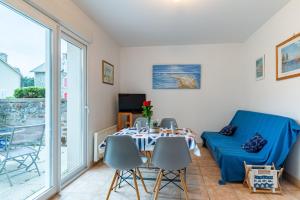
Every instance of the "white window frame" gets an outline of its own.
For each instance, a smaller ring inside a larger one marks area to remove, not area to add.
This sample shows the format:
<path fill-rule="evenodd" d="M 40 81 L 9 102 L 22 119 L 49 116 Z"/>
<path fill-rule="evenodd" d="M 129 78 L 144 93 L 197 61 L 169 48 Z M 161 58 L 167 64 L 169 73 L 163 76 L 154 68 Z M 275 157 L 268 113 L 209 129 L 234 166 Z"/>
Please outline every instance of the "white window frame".
<path fill-rule="evenodd" d="M 50 98 L 51 103 L 49 107 L 51 115 L 49 121 L 49 132 L 58 134 L 52 134 L 51 143 L 51 151 L 50 155 L 51 163 L 49 175 L 50 181 L 50 188 L 37 193 L 27 199 L 42 200 L 47 199 L 53 196 L 69 183 L 74 180 L 88 169 L 89 165 L 88 160 L 88 149 L 87 145 L 88 139 L 88 108 L 87 101 L 88 103 L 87 94 L 87 53 L 88 43 L 69 30 L 63 27 L 48 16 L 24 1 L 18 0 L 2 0 L 0 3 L 5 5 L 23 15 L 23 16 L 32 20 L 51 30 L 51 43 L 50 41 L 51 48 L 50 57 L 51 67 L 49 75 L 49 84 L 48 95 Z M 60 106 L 60 89 L 61 85 L 60 74 L 60 41 L 61 37 L 69 37 L 68 41 L 72 40 L 84 46 L 84 64 L 82 70 L 83 75 L 82 86 L 84 91 L 83 98 L 83 118 L 84 116 L 83 128 L 85 133 L 84 138 L 84 157 L 85 167 L 79 170 L 66 180 L 61 180 L 61 158 L 60 149 L 61 145 L 60 140 Z"/>
<path fill-rule="evenodd" d="M 48 120 L 49 124 L 48 133 L 58 133 L 58 123 L 54 123 L 58 121 L 58 107 L 56 101 L 58 93 L 54 88 L 58 87 L 56 79 L 57 79 L 58 59 L 58 34 L 60 28 L 57 23 L 41 13 L 23 1 L 17 0 L 6 0 L 2 2 L 11 9 L 16 11 L 25 17 L 30 19 L 47 28 L 51 31 L 50 40 L 50 52 L 46 53 L 49 54 L 50 60 L 48 60 L 51 64 L 49 71 L 48 84 L 49 84 L 46 96 L 49 96 L 49 103 L 48 112 L 50 116 Z M 49 198 L 59 191 L 60 187 L 60 181 L 58 177 L 58 170 L 56 166 L 58 166 L 58 148 L 60 144 L 57 142 L 59 141 L 58 134 L 51 134 L 50 143 L 50 153 L 49 151 L 50 159 L 49 174 L 48 176 L 50 184 L 48 189 L 43 190 L 39 191 L 26 199 L 32 199 L 41 200 Z"/>
<path fill-rule="evenodd" d="M 63 27 L 61 27 L 60 36 L 59 38 L 71 43 L 76 46 L 82 49 L 83 64 L 81 69 L 82 79 L 82 96 L 81 103 L 83 107 L 82 108 L 82 115 L 83 119 L 84 119 L 82 123 L 83 141 L 83 166 L 79 168 L 62 179 L 61 180 L 61 188 L 63 188 L 69 184 L 76 179 L 85 172 L 87 171 L 88 167 L 88 149 L 87 145 L 88 137 L 88 128 L 87 124 L 88 120 L 87 91 L 87 43 L 83 41 L 83 40 L 73 33 L 67 29 Z M 61 93 L 61 81 L 59 78 L 59 85 L 60 85 L 59 89 L 59 93 Z M 59 156 L 60 157 L 61 156 L 61 152 L 59 152 Z M 60 39 L 59 41 L 59 47 L 60 45 Z M 59 56 L 60 54 L 60 48 L 59 50 Z M 59 150 L 60 151 L 61 147 Z M 60 167 L 61 169 L 61 164 Z M 61 175 L 61 170 L 60 173 Z"/>

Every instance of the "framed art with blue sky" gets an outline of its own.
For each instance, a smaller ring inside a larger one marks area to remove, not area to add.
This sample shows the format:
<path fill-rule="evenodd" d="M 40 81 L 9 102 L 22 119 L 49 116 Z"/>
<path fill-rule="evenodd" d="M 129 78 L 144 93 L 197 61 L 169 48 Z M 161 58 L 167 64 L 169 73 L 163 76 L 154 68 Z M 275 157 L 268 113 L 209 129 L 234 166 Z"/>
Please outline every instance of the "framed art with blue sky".
<path fill-rule="evenodd" d="M 299 33 L 297 34 L 296 34 L 292 37 L 281 43 L 276 46 L 276 80 L 282 80 L 290 78 L 292 78 L 300 76 L 300 33 Z"/>
<path fill-rule="evenodd" d="M 152 77 L 152 81 L 153 89 L 200 89 L 201 79 L 201 65 L 199 64 L 169 64 L 171 65 L 165 64 L 167 65 L 153 65 Z"/>
<path fill-rule="evenodd" d="M 114 66 L 110 63 L 108 62 L 103 60 L 102 63 L 102 81 L 103 83 L 113 85 L 114 83 Z"/>
<path fill-rule="evenodd" d="M 264 79 L 265 73 L 265 56 L 263 56 L 259 58 L 256 61 L 256 80 L 260 80 Z"/>

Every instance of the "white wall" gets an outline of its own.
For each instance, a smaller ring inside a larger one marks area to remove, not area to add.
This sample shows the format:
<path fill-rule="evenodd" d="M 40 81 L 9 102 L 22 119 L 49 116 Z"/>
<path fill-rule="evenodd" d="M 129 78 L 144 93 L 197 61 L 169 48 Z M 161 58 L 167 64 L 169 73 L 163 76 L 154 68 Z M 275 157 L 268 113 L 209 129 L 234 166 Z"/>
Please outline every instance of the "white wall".
<path fill-rule="evenodd" d="M 121 52 L 120 83 L 120 91 L 124 93 L 147 93 L 147 99 L 153 100 L 154 110 L 154 118 L 175 117 L 178 122 L 180 127 L 187 127 L 191 128 L 198 133 L 202 133 L 205 130 L 220 130 L 230 120 L 234 113 L 238 108 L 238 101 L 241 90 L 239 86 L 240 76 L 240 52 L 241 46 L 237 44 L 225 45 L 205 45 L 183 46 L 168 46 L 146 47 L 136 47 L 122 48 Z M 186 89 L 178 90 L 152 90 L 152 64 L 202 64 L 202 72 L 201 89 L 190 90 Z"/>
<path fill-rule="evenodd" d="M 84 37 L 89 43 L 87 51 L 87 63 L 88 61 L 87 69 L 88 77 L 87 82 L 88 86 L 88 102 L 90 110 L 88 125 L 88 138 L 89 162 L 92 162 L 93 142 L 93 134 L 96 130 L 100 130 L 113 125 L 116 123 L 116 102 L 119 89 L 119 82 L 118 82 L 120 50 L 119 46 L 93 21 L 85 14 L 70 0 L 31 0 L 33 2 L 53 16 L 63 24 L 75 32 L 82 37 Z M 102 65 L 101 67 L 102 58 L 115 65 L 115 82 L 114 86 L 108 85 L 102 83 Z"/>
<path fill-rule="evenodd" d="M 13 96 L 14 92 L 15 89 L 20 88 L 21 84 L 21 76 L 19 75 L 12 69 L 1 61 L 0 62 L 0 72 L 1 76 L 0 83 L 0 98 L 4 98 L 8 97 Z"/>
<path fill-rule="evenodd" d="M 45 0 L 32 0 L 73 29 L 91 41 L 88 50 L 88 73 L 89 103 L 91 110 L 89 124 L 89 146 L 91 152 L 92 144 L 92 132 L 109 126 L 115 123 L 116 103 L 115 98 L 119 88 L 118 75 L 120 70 L 120 92 L 147 93 L 148 99 L 152 99 L 155 106 L 154 118 L 173 116 L 178 120 L 180 126 L 189 127 L 200 133 L 204 130 L 218 130 L 225 125 L 239 107 L 247 109 L 284 115 L 300 120 L 300 109 L 299 105 L 300 95 L 299 88 L 300 78 L 296 78 L 282 81 L 275 81 L 275 46 L 295 33 L 300 32 L 299 14 L 300 0 L 293 0 L 282 9 L 255 33 L 249 39 L 245 44 L 237 45 L 203 45 L 185 46 L 141 47 L 121 48 L 121 65 L 119 69 L 119 48 L 117 44 L 79 9 L 69 0 L 55 0 L 51 1 Z M 200 90 L 152 90 L 152 64 L 158 64 L 168 64 L 180 63 L 198 63 L 202 65 L 202 78 Z M 101 74 L 100 61 L 104 58 L 116 66 L 115 86 L 103 85 L 100 78 Z M 300 140 L 289 158 L 287 168 L 288 172 L 300 179 Z M 255 81 L 255 60 L 263 54 L 266 54 L 266 80 Z"/>
<path fill-rule="evenodd" d="M 296 78 L 280 81 L 276 81 L 275 74 L 276 67 L 275 46 L 293 35 L 300 32 L 300 25 L 299 21 L 300 17 L 300 11 L 299 13 L 300 4 L 300 0 L 293 0 L 289 3 L 259 29 L 256 33 L 251 36 L 245 44 L 243 52 L 244 57 L 242 66 L 244 70 L 243 69 L 242 79 L 245 83 L 246 94 L 242 100 L 243 107 L 252 110 L 282 115 L 290 117 L 300 121 L 300 92 L 299 88 L 300 84 L 300 78 Z M 298 141 L 289 157 L 286 171 L 300 180 L 300 139 Z M 255 81 L 255 63 L 256 59 L 263 55 L 265 54 L 266 73 L 265 79 L 261 81 Z"/>

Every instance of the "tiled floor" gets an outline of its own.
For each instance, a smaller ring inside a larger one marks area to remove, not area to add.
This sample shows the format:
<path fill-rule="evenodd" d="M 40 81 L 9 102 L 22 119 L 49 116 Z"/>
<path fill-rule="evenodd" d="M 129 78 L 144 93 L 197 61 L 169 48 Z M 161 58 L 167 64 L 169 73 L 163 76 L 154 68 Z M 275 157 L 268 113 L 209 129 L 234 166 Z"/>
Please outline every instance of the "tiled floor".
<path fill-rule="evenodd" d="M 47 176 L 46 175 L 48 170 L 47 166 L 48 151 L 43 147 L 39 155 L 39 159 L 37 160 L 37 164 L 41 174 L 39 177 L 35 169 L 36 168 L 31 167 L 32 170 L 30 172 L 26 172 L 25 169 L 19 170 L 15 172 L 10 173 L 10 175 L 13 186 L 10 186 L 6 176 L 1 174 L 0 179 L 0 200 L 8 200 L 25 199 L 30 196 L 39 191 L 45 189 Z M 62 154 L 62 170 L 67 172 L 67 148 L 63 147 L 61 150 Z M 16 168 L 20 165 L 14 161 L 9 161 L 6 165 L 7 169 L 11 170 Z M 27 158 L 27 162 L 24 164 L 30 164 L 31 160 Z"/>
<path fill-rule="evenodd" d="M 263 194 L 250 194 L 248 189 L 241 184 L 227 184 L 222 186 L 218 185 L 219 175 L 219 170 L 209 153 L 206 149 L 202 148 L 201 151 L 202 156 L 200 158 L 196 157 L 193 157 L 193 162 L 188 169 L 187 181 L 189 192 L 189 196 L 191 200 L 236 200 L 300 200 L 300 189 L 296 187 L 284 180 L 282 180 L 283 191 L 283 195 Z M 100 200 L 105 199 L 114 171 L 102 164 L 98 164 L 74 182 L 67 187 L 58 195 L 51 200 Z M 115 200 L 136 199 L 135 192 L 130 186 L 124 185 L 116 192 L 112 192 L 110 200 Z M 184 199 L 184 194 L 179 189 L 174 186 L 169 185 L 161 191 L 159 195 L 159 199 Z M 141 199 L 148 200 L 153 199 L 152 193 L 145 193 L 140 183 L 139 184 Z M 153 172 L 142 170 L 143 177 L 156 176 Z M 150 181 L 145 181 L 147 187 L 149 191 L 152 191 L 154 182 Z"/>

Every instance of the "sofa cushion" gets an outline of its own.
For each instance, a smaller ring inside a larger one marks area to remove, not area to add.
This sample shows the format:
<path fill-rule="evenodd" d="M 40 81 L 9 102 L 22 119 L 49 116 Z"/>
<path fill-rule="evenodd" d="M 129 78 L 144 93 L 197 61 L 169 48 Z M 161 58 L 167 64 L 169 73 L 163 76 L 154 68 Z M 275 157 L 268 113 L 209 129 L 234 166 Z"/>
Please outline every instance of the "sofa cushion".
<path fill-rule="evenodd" d="M 246 143 L 241 146 L 243 150 L 244 149 L 247 152 L 252 153 L 256 153 L 260 151 L 267 143 L 267 139 L 266 141 L 259 133 L 256 133 L 255 135 L 248 140 L 247 141 Z"/>
<path fill-rule="evenodd" d="M 229 136 L 233 135 L 237 127 L 232 125 L 228 125 L 224 127 L 219 133 L 222 135 Z"/>

